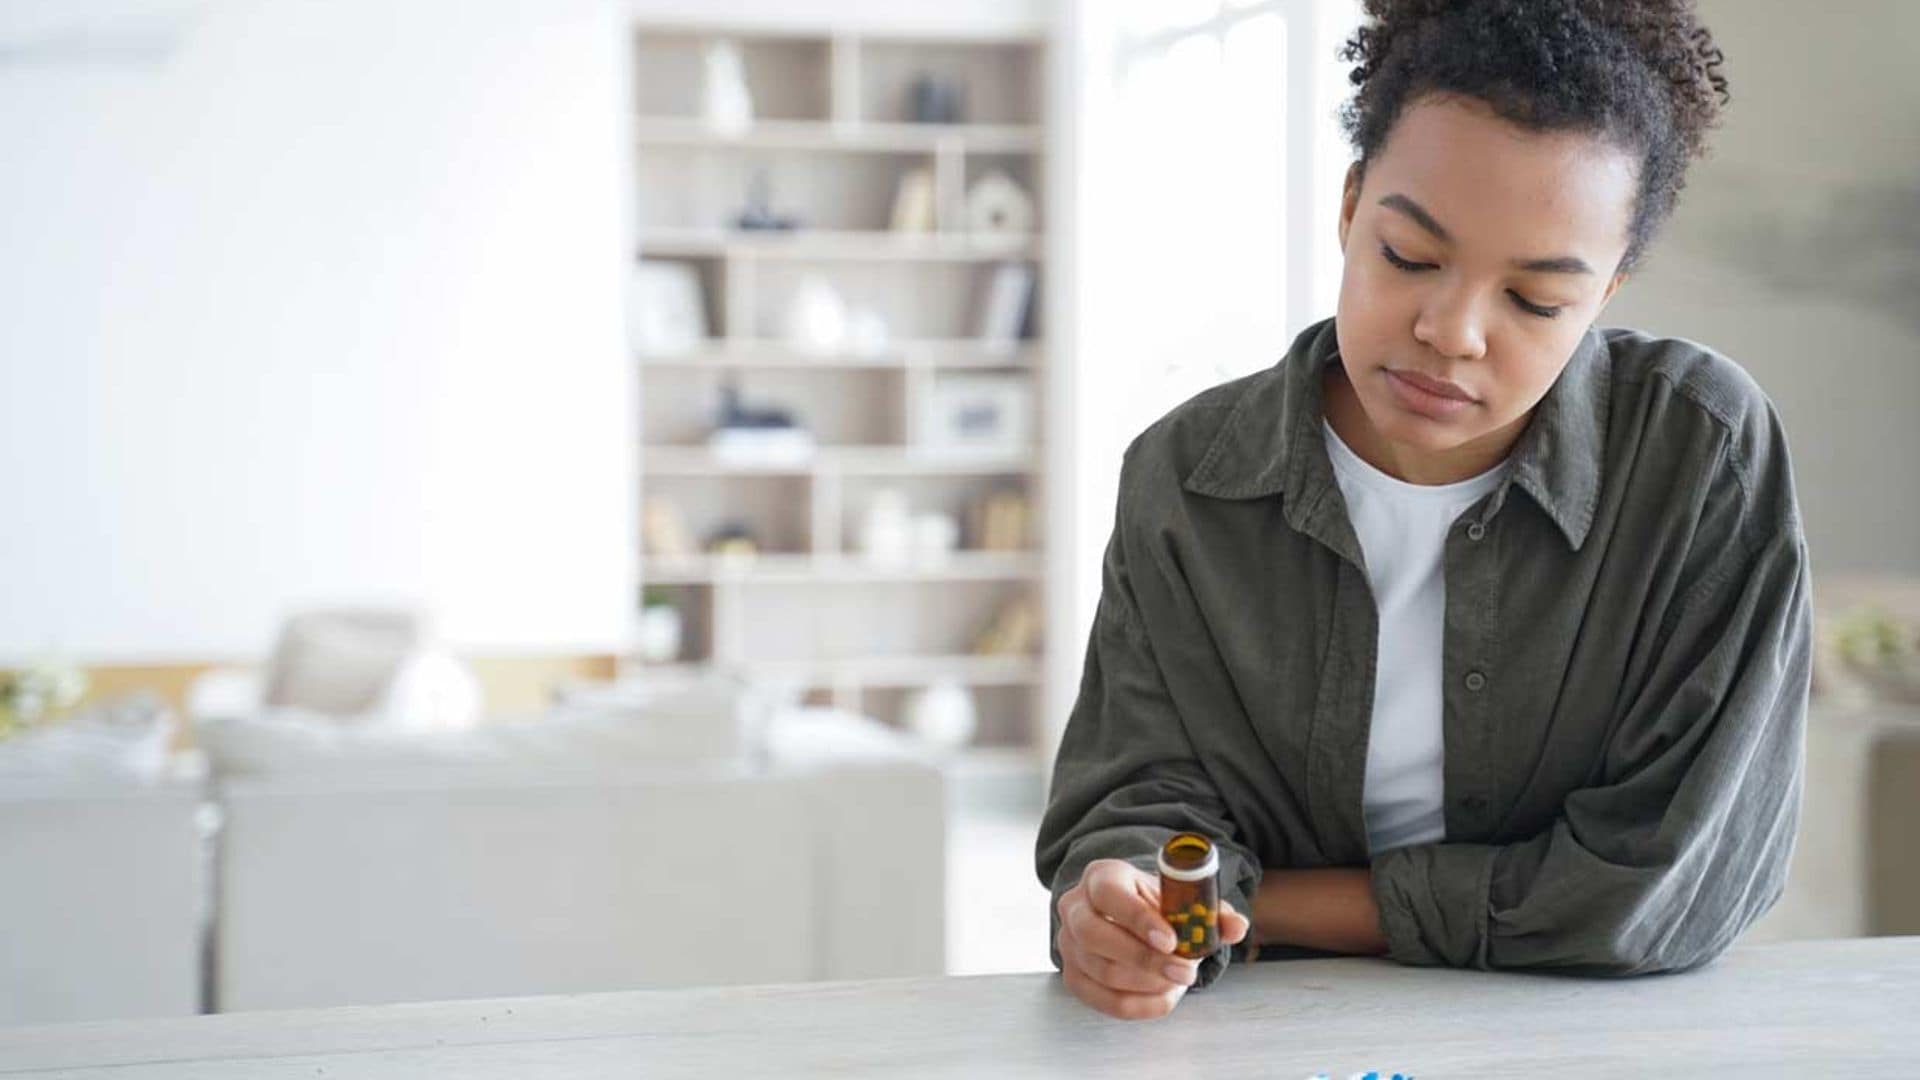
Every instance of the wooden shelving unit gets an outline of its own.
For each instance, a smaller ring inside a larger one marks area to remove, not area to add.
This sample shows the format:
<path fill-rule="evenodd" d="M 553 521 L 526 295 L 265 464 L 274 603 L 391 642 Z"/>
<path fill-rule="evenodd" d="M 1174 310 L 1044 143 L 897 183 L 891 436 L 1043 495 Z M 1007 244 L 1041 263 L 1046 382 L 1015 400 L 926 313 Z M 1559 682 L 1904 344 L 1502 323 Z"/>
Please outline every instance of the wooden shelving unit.
<path fill-rule="evenodd" d="M 1022 653 L 975 654 L 974 642 L 1011 605 L 1024 602 L 1046 625 L 1045 324 L 1034 314 L 1013 346 L 977 338 L 978 309 L 990 274 L 1009 261 L 1032 268 L 1036 313 L 1046 287 L 1046 44 L 1041 37 L 745 30 L 676 24 L 635 26 L 635 165 L 639 258 L 688 264 L 701 283 L 710 338 L 684 350 L 639 356 L 641 501 L 668 500 L 701 550 L 673 555 L 641 551 L 641 585 L 671 595 L 688 630 L 681 660 L 671 664 L 627 663 L 628 673 L 657 677 L 721 670 L 803 686 L 810 696 L 900 724 L 911 693 L 947 678 L 969 688 L 980 720 L 973 758 L 1025 762 L 1043 734 L 1046 635 Z M 941 380 L 984 376 L 1026 380 L 1033 436 L 1027 445 L 985 450 L 936 449 L 926 436 L 926 405 Z M 791 345 L 783 336 L 782 308 L 805 277 L 825 278 L 841 296 L 885 320 L 885 343 L 820 352 Z M 880 491 L 900 492 L 916 512 L 944 512 L 962 523 L 960 549 L 942 556 L 876 563 L 859 548 L 861 514 Z M 739 461 L 706 445 L 724 384 L 757 406 L 785 408 L 814 439 L 812 451 L 774 461 Z M 701 117 L 704 50 L 722 37 L 740 50 L 755 117 L 743 131 L 719 132 Z M 1034 230 L 1002 235 L 968 229 L 966 195 L 989 170 L 1007 174 L 1034 200 Z M 979 550 L 968 509 L 995 492 L 1018 492 L 1028 505 L 1026 544 L 1013 550 Z M 916 122 L 911 116 L 912 83 L 928 72 L 965 88 L 962 122 Z M 931 175 L 933 228 L 909 233 L 890 229 L 896 185 L 916 168 Z M 741 229 L 738 214 L 758 192 L 799 225 L 789 230 Z M 748 558 L 709 553 L 704 542 L 725 525 L 750 529 L 759 550 Z"/>

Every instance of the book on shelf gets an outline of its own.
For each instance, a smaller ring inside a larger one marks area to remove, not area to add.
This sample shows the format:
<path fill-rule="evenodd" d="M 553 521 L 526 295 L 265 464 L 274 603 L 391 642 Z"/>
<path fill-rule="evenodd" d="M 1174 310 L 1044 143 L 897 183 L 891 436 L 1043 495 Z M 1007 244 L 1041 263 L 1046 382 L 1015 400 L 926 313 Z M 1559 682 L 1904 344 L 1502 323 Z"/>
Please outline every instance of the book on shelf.
<path fill-rule="evenodd" d="M 994 491 L 976 500 L 968 507 L 968 534 L 974 549 L 995 552 L 1022 552 L 1028 549 L 1030 506 L 1025 494 L 1015 491 Z"/>
<path fill-rule="evenodd" d="M 1018 346 L 1027 321 L 1034 283 L 1034 268 L 1028 263 L 1009 261 L 996 264 L 989 277 L 978 312 L 977 338 L 983 350 L 995 353 L 1012 353 Z"/>

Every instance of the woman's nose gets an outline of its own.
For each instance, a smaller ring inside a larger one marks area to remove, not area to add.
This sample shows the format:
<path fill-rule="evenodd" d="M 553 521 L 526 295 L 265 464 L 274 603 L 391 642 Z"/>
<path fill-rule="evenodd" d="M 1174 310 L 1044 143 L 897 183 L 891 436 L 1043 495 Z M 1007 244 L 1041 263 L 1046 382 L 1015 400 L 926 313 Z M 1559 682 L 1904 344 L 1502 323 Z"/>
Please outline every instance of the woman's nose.
<path fill-rule="evenodd" d="M 1480 358 L 1485 352 L 1483 317 L 1480 304 L 1465 288 L 1446 290 L 1423 306 L 1414 326 L 1414 336 L 1433 349 L 1435 353 L 1450 359 L 1469 360 Z"/>

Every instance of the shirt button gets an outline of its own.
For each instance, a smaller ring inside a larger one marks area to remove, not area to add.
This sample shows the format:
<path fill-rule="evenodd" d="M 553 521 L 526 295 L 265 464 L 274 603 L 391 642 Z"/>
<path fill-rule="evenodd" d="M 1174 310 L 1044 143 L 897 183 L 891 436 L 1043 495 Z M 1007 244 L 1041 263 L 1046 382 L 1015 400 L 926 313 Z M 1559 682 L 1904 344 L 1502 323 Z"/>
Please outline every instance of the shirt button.
<path fill-rule="evenodd" d="M 1465 676 L 1464 683 L 1468 690 L 1477 692 L 1484 688 L 1486 681 L 1484 674 L 1478 671 L 1471 671 Z"/>
<path fill-rule="evenodd" d="M 1481 540 L 1485 534 L 1485 527 L 1482 523 L 1474 522 L 1469 525 L 1466 530 L 1467 535 L 1470 540 L 1477 541 Z"/>

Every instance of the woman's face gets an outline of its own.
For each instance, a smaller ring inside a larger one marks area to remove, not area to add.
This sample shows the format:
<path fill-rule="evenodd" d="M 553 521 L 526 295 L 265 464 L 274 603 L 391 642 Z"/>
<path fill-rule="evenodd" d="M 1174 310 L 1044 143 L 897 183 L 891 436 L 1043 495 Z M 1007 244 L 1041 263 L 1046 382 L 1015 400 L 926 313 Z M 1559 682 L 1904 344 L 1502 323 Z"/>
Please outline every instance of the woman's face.
<path fill-rule="evenodd" d="M 1638 164 L 1630 155 L 1584 135 L 1531 133 L 1512 126 L 1476 100 L 1429 96 L 1406 108 L 1361 181 L 1349 171 L 1338 230 L 1345 260 L 1336 324 L 1343 367 L 1368 427 L 1361 440 L 1388 469 L 1415 483 L 1443 483 L 1473 475 L 1502 459 L 1596 317 L 1625 277 L 1613 272 L 1625 250 Z"/>

